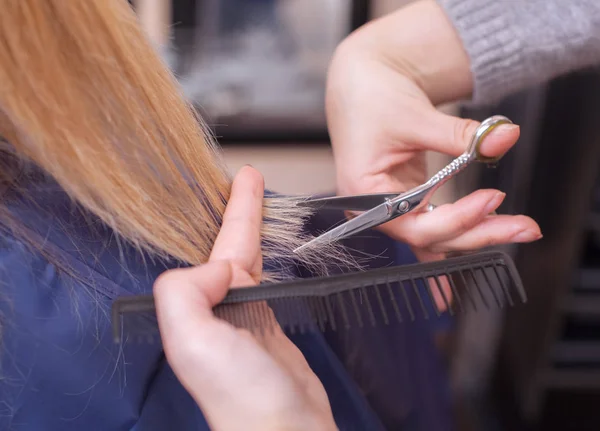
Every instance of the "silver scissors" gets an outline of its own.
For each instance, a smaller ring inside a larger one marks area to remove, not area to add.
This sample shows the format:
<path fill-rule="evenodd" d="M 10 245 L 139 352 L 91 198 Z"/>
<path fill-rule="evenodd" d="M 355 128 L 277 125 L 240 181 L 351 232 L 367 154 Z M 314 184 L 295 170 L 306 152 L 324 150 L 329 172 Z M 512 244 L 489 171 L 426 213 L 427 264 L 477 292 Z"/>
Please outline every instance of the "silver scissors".
<path fill-rule="evenodd" d="M 492 165 L 496 164 L 502 156 L 491 158 L 483 156 L 480 152 L 480 146 L 486 136 L 496 127 L 502 124 L 512 124 L 511 120 L 503 116 L 498 115 L 485 119 L 476 130 L 466 151 L 433 176 L 427 182 L 405 192 L 399 193 L 382 193 L 309 199 L 298 203 L 299 206 L 309 207 L 321 209 L 340 209 L 350 211 L 364 211 L 363 213 L 326 232 L 294 250 L 295 253 L 320 244 L 338 241 L 366 230 L 383 224 L 409 212 L 417 210 L 427 205 L 431 197 L 443 184 L 463 170 L 473 161 L 477 161 Z"/>

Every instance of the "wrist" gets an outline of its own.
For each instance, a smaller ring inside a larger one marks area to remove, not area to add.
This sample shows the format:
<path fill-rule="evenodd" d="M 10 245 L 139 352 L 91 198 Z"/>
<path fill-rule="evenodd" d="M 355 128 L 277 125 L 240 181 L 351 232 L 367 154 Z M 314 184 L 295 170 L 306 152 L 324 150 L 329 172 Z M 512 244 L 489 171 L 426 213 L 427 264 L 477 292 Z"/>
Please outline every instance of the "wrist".
<path fill-rule="evenodd" d="M 441 6 L 434 0 L 419 0 L 383 17 L 370 22 L 349 36 L 340 47 L 340 51 L 360 51 L 364 55 L 373 58 L 414 82 L 427 96 L 434 105 L 465 99 L 471 96 L 473 89 L 473 79 L 470 67 L 470 62 L 459 35 Z"/>

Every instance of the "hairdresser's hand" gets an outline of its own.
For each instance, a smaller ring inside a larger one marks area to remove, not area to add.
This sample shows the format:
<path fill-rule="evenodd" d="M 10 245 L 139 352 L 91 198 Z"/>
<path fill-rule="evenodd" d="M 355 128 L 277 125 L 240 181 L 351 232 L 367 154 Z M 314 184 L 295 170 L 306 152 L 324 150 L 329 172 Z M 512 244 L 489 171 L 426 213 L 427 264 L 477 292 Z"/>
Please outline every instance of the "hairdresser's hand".
<path fill-rule="evenodd" d="M 435 109 L 434 105 L 469 97 L 473 87 L 468 58 L 453 27 L 434 0 L 421 0 L 358 30 L 340 45 L 330 67 L 327 92 L 327 116 L 336 163 L 339 195 L 404 191 L 426 180 L 425 151 L 433 151 L 458 156 L 465 150 L 478 123 L 445 115 Z M 503 243 L 533 241 L 541 237 L 538 225 L 526 216 L 490 215 L 503 202 L 504 194 L 496 190 L 479 190 L 451 204 L 440 206 L 431 212 L 405 215 L 381 227 L 388 235 L 411 245 L 421 261 L 440 258 L 447 252 L 476 249 Z M 502 155 L 515 144 L 519 136 L 519 127 L 502 125 L 486 138 L 481 151 L 487 156 Z"/>
<path fill-rule="evenodd" d="M 258 283 L 261 275 L 262 262 L 260 244 L 260 231 L 262 220 L 263 180 L 259 173 L 251 168 L 244 168 L 235 179 L 221 230 L 214 246 L 209 263 L 199 267 L 169 271 L 159 278 L 154 287 L 161 333 L 167 358 L 177 376 L 202 409 L 212 429 L 260 431 L 279 430 L 336 430 L 326 392 L 298 349 L 283 333 L 273 317 L 274 332 L 256 338 L 247 331 L 239 330 L 214 316 L 211 309 L 222 300 L 231 286 L 246 286 Z"/>

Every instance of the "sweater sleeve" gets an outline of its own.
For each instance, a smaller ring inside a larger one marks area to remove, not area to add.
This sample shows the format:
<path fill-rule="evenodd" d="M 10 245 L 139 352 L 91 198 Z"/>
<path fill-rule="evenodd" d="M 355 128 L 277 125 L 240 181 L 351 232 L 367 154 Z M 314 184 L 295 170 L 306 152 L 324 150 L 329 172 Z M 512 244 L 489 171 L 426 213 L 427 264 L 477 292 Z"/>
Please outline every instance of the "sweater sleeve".
<path fill-rule="evenodd" d="M 491 104 L 508 95 L 532 85 L 539 84 L 572 71 L 600 64 L 600 0 L 437 0 L 445 11 L 458 32 L 471 62 L 471 69 L 474 81 L 474 91 L 470 102 L 476 105 Z"/>

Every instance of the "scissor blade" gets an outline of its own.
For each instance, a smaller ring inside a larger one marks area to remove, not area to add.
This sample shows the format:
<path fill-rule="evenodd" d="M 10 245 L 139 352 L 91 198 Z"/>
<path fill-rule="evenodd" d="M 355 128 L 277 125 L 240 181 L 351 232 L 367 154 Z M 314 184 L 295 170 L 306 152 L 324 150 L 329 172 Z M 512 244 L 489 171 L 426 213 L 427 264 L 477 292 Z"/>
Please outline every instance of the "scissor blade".
<path fill-rule="evenodd" d="M 368 211 L 383 203 L 388 199 L 392 199 L 398 196 L 400 193 L 379 193 L 377 194 L 370 194 L 347 196 L 339 196 L 309 199 L 298 203 L 298 206 L 309 207 L 317 209 L 348 210 L 346 211 Z"/>
<path fill-rule="evenodd" d="M 390 207 L 384 203 L 336 227 L 301 246 L 294 250 L 296 253 L 304 249 L 322 244 L 341 240 L 364 230 L 377 226 L 390 220 Z"/>

